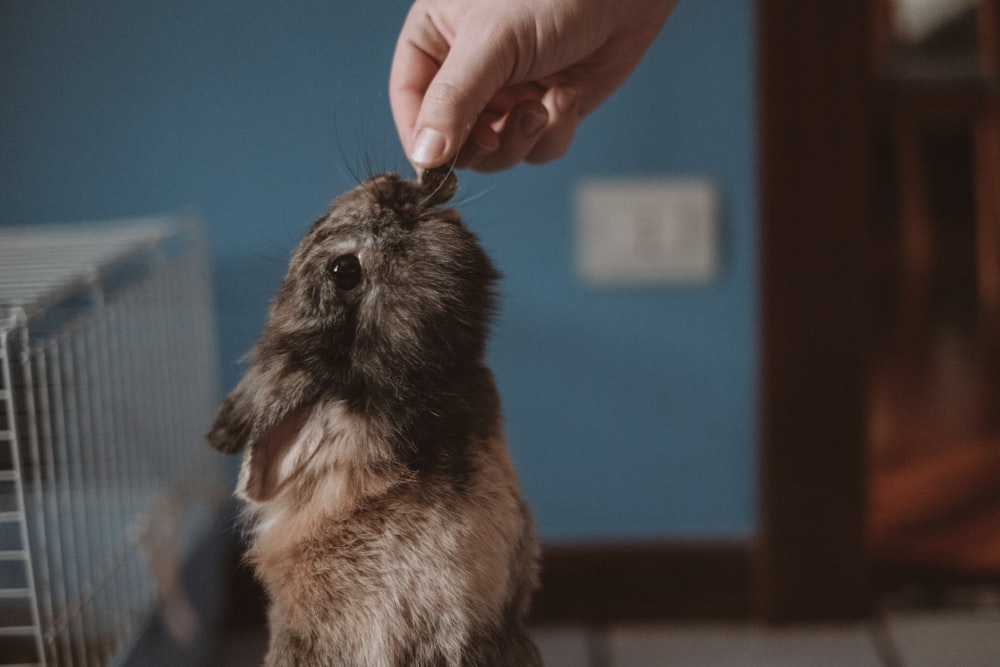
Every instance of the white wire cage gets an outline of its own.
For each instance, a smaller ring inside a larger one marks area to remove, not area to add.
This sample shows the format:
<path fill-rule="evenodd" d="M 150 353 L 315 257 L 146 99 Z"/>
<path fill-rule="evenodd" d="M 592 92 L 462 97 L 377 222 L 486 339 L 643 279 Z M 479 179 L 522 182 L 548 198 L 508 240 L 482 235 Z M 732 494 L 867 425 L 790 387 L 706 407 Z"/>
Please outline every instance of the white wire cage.
<path fill-rule="evenodd" d="M 0 665 L 103 665 L 121 663 L 158 604 L 177 596 L 171 570 L 211 528 L 226 494 L 221 460 L 203 442 L 217 398 L 214 329 L 205 239 L 196 218 L 179 216 L 84 224 L 0 228 Z"/>

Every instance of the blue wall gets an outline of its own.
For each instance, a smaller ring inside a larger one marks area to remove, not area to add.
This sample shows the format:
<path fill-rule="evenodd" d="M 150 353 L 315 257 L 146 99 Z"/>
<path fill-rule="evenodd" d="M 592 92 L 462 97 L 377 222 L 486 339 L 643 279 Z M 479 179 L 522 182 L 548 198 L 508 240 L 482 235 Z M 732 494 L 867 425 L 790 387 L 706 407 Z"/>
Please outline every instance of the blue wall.
<path fill-rule="evenodd" d="M 518 168 L 500 175 L 461 174 L 460 209 L 506 275 L 504 309 L 489 353 L 502 391 L 514 456 L 546 541 L 747 536 L 754 528 L 756 369 L 752 1 L 684 0 L 627 86 L 584 123 L 569 155 L 554 165 Z M 223 384 L 230 387 L 241 374 L 237 359 L 252 344 L 293 243 L 332 197 L 370 171 L 406 169 L 391 122 L 385 85 L 392 51 L 408 2 L 307 0 L 280 3 L 186 0 L 132 3 L 99 1 L 66 3 L 8 0 L 0 4 L 0 223 L 107 218 L 195 208 L 209 225 L 215 264 Z M 583 179 L 668 176 L 710 177 L 724 194 L 724 277 L 711 287 L 599 289 L 579 284 L 573 272 L 573 191 Z"/>

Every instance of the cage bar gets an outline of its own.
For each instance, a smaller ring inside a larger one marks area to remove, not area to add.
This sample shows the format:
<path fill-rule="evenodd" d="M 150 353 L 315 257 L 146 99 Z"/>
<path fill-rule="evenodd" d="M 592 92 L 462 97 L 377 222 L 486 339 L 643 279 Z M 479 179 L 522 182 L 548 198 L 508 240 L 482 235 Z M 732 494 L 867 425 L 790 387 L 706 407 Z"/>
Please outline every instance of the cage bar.
<path fill-rule="evenodd" d="M 205 238 L 197 220 L 187 215 L 98 223 L 0 228 L 0 665 L 104 665 L 121 663 L 160 602 L 149 550 L 162 547 L 164 535 L 175 542 L 169 550 L 183 560 L 210 529 L 226 496 L 221 462 L 202 441 L 217 400 L 214 330 Z"/>

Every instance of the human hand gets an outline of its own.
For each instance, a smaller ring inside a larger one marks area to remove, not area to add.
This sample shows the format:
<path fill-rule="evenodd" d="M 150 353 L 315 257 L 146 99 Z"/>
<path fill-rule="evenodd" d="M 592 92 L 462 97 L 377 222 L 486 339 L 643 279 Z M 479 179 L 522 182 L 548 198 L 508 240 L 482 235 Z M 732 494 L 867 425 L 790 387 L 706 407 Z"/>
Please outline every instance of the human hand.
<path fill-rule="evenodd" d="M 394 119 L 406 154 L 416 167 L 426 169 L 454 160 L 456 167 L 488 172 L 509 168 L 520 162 L 544 163 L 562 156 L 568 148 L 580 121 L 613 93 L 632 72 L 678 0 L 415 0 L 398 38 L 390 75 L 390 98 Z"/>

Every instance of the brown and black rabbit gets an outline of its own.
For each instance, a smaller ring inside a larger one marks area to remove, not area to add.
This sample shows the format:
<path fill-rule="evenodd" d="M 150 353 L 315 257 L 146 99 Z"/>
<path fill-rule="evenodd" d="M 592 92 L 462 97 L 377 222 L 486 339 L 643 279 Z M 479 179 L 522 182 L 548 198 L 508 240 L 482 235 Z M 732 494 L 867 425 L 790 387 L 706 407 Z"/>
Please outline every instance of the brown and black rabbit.
<path fill-rule="evenodd" d="M 225 400 L 208 438 L 219 451 L 244 454 L 236 493 L 245 501 L 252 541 L 247 555 L 269 597 L 270 642 L 265 664 L 272 667 L 470 665 L 531 667 L 542 663 L 523 621 L 538 579 L 538 550 L 530 516 L 509 458 L 494 379 L 483 361 L 498 275 L 475 238 L 454 211 L 440 208 L 456 191 L 452 172 L 433 169 L 414 182 L 390 173 L 374 177 L 336 199 L 327 213 L 313 225 L 295 251 L 245 376 Z"/>

